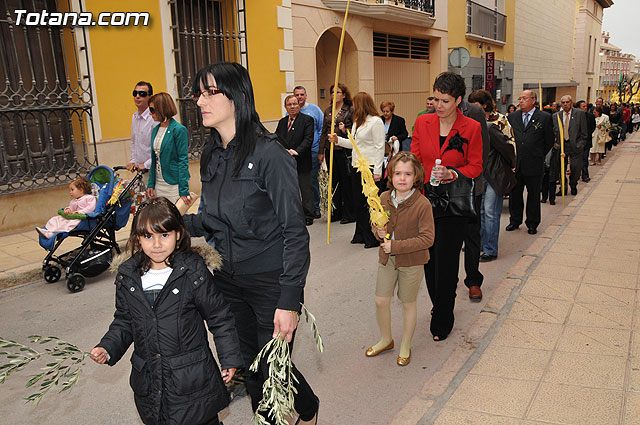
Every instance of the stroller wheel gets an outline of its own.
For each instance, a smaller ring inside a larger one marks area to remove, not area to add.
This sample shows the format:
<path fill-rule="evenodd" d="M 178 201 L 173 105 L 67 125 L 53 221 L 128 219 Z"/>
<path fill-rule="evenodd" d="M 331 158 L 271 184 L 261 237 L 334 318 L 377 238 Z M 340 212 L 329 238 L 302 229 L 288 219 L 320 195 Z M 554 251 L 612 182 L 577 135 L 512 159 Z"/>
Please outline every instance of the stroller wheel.
<path fill-rule="evenodd" d="M 80 274 L 71 274 L 67 276 L 67 287 L 70 291 L 75 293 L 78 292 L 82 291 L 85 285 L 85 278 Z"/>
<path fill-rule="evenodd" d="M 61 269 L 58 267 L 54 265 L 48 265 L 44 267 L 44 280 L 48 283 L 54 283 L 58 281 L 60 279 L 61 275 Z"/>

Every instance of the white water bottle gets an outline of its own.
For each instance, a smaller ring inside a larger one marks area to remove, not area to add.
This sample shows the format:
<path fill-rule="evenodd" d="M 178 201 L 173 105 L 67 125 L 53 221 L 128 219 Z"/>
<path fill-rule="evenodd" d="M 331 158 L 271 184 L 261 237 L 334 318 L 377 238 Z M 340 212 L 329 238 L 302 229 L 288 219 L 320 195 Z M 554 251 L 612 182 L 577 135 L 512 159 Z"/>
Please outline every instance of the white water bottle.
<path fill-rule="evenodd" d="M 430 178 L 430 184 L 433 186 L 439 186 L 440 182 L 441 181 L 434 176 L 434 172 L 435 168 L 441 164 L 441 159 L 436 159 L 435 161 L 435 165 L 432 169 L 431 175 Z"/>

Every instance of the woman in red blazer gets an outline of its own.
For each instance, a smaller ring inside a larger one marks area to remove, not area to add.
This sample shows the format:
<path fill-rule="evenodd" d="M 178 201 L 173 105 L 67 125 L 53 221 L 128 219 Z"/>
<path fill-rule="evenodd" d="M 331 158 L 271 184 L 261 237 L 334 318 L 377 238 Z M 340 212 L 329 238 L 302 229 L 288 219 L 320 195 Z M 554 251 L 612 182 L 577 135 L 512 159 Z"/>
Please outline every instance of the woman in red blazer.
<path fill-rule="evenodd" d="M 475 178 L 482 173 L 482 141 L 480 124 L 474 120 L 464 116 L 458 107 L 465 93 L 466 87 L 463 78 L 455 73 L 445 72 L 438 76 L 433 85 L 435 112 L 417 117 L 412 137 L 411 150 L 420 160 L 425 170 L 427 184 L 436 159 L 441 159 L 441 165 L 434 170 L 434 176 L 444 184 L 450 183 L 458 177 L 456 172 L 446 167 L 453 167 L 466 177 Z M 428 290 L 433 306 L 430 328 L 434 341 L 441 341 L 447 338 L 453 327 L 454 321 L 454 308 L 458 276 L 460 252 L 466 232 L 468 218 L 459 216 L 443 216 L 435 219 L 435 243 L 430 249 L 430 261 L 425 266 L 425 276 Z"/>

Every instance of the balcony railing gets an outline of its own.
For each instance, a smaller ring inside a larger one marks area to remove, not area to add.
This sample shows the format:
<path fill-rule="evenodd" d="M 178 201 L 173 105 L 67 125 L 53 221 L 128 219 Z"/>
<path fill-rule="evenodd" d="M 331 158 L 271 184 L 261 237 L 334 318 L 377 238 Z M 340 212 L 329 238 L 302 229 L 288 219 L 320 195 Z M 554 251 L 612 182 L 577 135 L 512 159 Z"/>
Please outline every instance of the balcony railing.
<path fill-rule="evenodd" d="M 407 24 L 411 24 L 426 27 L 431 27 L 435 22 L 435 0 L 356 0 L 351 2 L 350 9 L 350 13 Z M 333 10 L 343 12 L 346 8 L 347 0 L 322 0 L 324 5 Z"/>
<path fill-rule="evenodd" d="M 483 40 L 504 44 L 506 41 L 506 16 L 494 10 L 485 7 L 473 1 L 467 0 L 467 25 L 466 34 L 468 38 Z"/>
<path fill-rule="evenodd" d="M 361 2 L 370 3 L 387 4 L 399 6 L 420 11 L 425 12 L 429 14 L 434 15 L 435 11 L 435 0 L 370 0 L 355 0 Z"/>

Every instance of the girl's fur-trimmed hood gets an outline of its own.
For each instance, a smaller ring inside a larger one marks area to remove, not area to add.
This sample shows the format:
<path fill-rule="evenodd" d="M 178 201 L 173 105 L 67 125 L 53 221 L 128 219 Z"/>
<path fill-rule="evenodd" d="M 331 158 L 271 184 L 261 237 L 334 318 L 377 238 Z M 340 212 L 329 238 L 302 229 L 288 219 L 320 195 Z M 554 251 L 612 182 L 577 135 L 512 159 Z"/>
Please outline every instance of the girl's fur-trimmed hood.
<path fill-rule="evenodd" d="M 222 258 L 217 250 L 209 245 L 205 244 L 206 245 L 191 246 L 191 252 L 197 254 L 204 259 L 208 267 L 214 271 L 219 269 L 222 265 Z M 117 273 L 120 266 L 132 256 L 129 250 L 123 250 L 123 252 L 115 256 L 112 261 L 109 270 L 114 273 Z"/>

